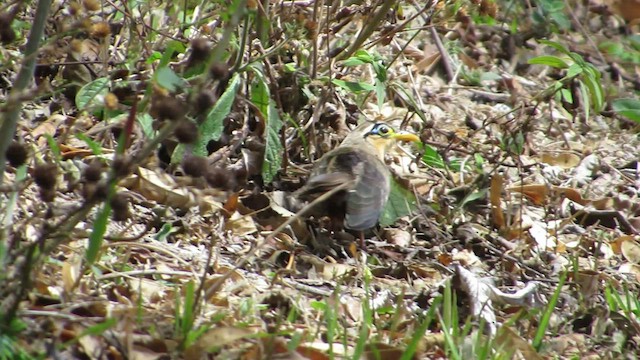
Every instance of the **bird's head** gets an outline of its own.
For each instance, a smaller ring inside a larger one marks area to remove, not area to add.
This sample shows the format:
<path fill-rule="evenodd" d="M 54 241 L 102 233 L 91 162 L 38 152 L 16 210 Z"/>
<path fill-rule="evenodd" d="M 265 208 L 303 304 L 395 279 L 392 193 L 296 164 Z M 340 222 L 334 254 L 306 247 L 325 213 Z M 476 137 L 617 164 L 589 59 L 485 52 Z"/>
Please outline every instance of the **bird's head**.
<path fill-rule="evenodd" d="M 398 141 L 415 142 L 420 142 L 419 137 L 415 134 L 403 131 L 397 131 L 391 126 L 385 123 L 378 122 L 366 127 L 362 136 L 362 140 L 367 143 L 371 144 L 379 156 L 382 160 L 388 148 Z"/>

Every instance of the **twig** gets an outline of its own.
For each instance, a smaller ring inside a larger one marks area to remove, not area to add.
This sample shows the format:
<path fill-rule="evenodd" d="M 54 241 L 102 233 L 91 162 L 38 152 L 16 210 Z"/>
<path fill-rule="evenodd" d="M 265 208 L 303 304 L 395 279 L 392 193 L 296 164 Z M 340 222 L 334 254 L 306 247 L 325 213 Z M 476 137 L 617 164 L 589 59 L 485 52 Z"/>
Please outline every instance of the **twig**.
<path fill-rule="evenodd" d="M 6 151 L 13 138 L 22 108 L 22 102 L 17 99 L 22 92 L 27 88 L 31 81 L 34 72 L 36 60 L 36 55 L 40 47 L 40 41 L 42 38 L 51 3 L 49 0 L 39 0 L 37 6 L 34 21 L 29 36 L 24 54 L 24 59 L 20 70 L 18 76 L 8 97 L 6 106 L 7 114 L 2 120 L 0 127 L 0 184 L 2 184 L 6 167 Z M 5 237 L 2 233 L 0 239 Z"/>
<path fill-rule="evenodd" d="M 176 276 L 191 277 L 195 274 L 189 272 L 183 271 L 157 270 L 158 269 L 150 269 L 146 270 L 134 270 L 130 271 L 120 272 L 111 273 L 103 275 L 97 277 L 97 280 L 102 280 L 123 277 L 145 276 L 152 275 L 167 275 Z"/>
<path fill-rule="evenodd" d="M 453 81 L 455 77 L 452 67 L 451 63 L 451 59 L 443 44 L 437 31 L 433 26 L 429 30 L 432 38 L 441 56 L 443 66 L 447 75 L 449 82 Z"/>
<path fill-rule="evenodd" d="M 315 199 L 279 226 L 266 237 L 258 242 L 233 268 L 226 272 L 223 276 L 219 277 L 207 291 L 204 298 L 210 298 L 222 285 L 229 278 L 239 269 L 250 261 L 260 248 L 273 239 L 277 235 L 299 218 L 311 210 L 315 206 L 320 203 L 327 200 L 338 192 L 341 191 L 346 190 L 353 185 L 353 181 L 349 181 L 327 192 Z"/>
<path fill-rule="evenodd" d="M 365 25 L 358 34 L 356 40 L 350 45 L 348 49 L 339 54 L 336 58 L 336 62 L 337 61 L 343 60 L 355 53 L 370 36 L 380 24 L 384 18 L 395 1 L 391 0 L 384 0 L 384 2 L 378 7 L 378 11 L 371 17 L 366 18 Z"/>

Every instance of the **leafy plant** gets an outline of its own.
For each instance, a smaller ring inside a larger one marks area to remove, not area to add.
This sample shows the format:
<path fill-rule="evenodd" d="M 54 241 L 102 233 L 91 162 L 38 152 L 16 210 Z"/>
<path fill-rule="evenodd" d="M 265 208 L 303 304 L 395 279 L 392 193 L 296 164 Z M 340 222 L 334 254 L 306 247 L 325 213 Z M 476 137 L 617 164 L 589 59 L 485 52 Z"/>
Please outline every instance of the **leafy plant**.
<path fill-rule="evenodd" d="M 370 84 L 362 82 L 349 82 L 337 79 L 331 81 L 336 85 L 355 93 L 366 91 L 367 92 L 372 91 L 376 93 L 378 107 L 381 109 L 386 97 L 387 69 L 379 55 L 373 55 L 364 49 L 356 50 L 355 55 L 343 61 L 343 65 L 347 67 L 351 67 L 369 64 L 374 71 L 375 75 L 374 83 Z"/>
<path fill-rule="evenodd" d="M 633 121 L 640 123 L 640 100 L 633 98 L 620 98 L 612 101 L 612 107 L 614 111 L 620 115 L 624 116 Z"/>
<path fill-rule="evenodd" d="M 567 276 L 565 271 L 560 277 L 558 284 L 555 291 L 550 299 L 544 312 L 539 322 L 537 331 L 532 342 L 532 346 L 539 351 L 542 345 L 542 341 L 544 338 L 549 326 L 549 322 L 552 314 L 558 301 Z"/>
<path fill-rule="evenodd" d="M 552 31 L 558 33 L 556 32 L 567 30 L 571 28 L 571 22 L 569 18 L 565 13 L 567 11 L 566 4 L 563 0 L 538 0 L 534 2 L 539 6 L 535 6 L 535 10 L 532 16 L 533 21 L 539 26 L 543 26 L 546 28 L 550 26 Z"/>
<path fill-rule="evenodd" d="M 579 90 L 582 107 L 585 118 L 588 119 L 591 109 L 597 113 L 603 109 L 604 103 L 604 92 L 601 82 L 601 74 L 597 68 L 592 64 L 588 62 L 580 55 L 574 52 L 569 51 L 566 47 L 556 42 L 545 40 L 539 40 L 539 42 L 553 48 L 565 56 L 547 55 L 543 55 L 530 59 L 528 63 L 548 66 L 566 71 L 565 76 L 555 82 L 545 91 L 544 95 L 554 95 L 559 100 L 563 100 L 575 104 L 577 100 L 573 98 L 573 94 L 570 90 L 573 81 L 575 81 Z"/>

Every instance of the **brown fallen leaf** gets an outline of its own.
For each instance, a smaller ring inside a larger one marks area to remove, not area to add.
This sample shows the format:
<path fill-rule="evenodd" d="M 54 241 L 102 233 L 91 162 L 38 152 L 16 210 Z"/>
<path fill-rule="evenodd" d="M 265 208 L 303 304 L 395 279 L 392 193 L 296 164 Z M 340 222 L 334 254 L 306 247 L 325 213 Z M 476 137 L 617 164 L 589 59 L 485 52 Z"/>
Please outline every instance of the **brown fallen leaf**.
<path fill-rule="evenodd" d="M 501 203 L 503 184 L 504 182 L 502 176 L 497 174 L 492 177 L 491 181 L 490 194 L 490 199 L 493 223 L 496 228 L 500 229 L 505 226 L 505 221 L 504 214 L 501 207 Z"/>
<path fill-rule="evenodd" d="M 536 205 L 544 205 L 548 201 L 550 196 L 555 196 L 562 195 L 571 200 L 581 205 L 587 205 L 590 201 L 583 198 L 579 192 L 576 189 L 564 187 L 549 186 L 545 184 L 531 184 L 527 185 L 514 186 L 507 189 L 509 191 L 521 193 L 532 201 Z"/>
<path fill-rule="evenodd" d="M 551 165 L 560 167 L 564 169 L 570 169 L 576 167 L 580 163 L 581 159 L 579 156 L 572 152 L 543 152 L 540 156 L 540 161 Z"/>

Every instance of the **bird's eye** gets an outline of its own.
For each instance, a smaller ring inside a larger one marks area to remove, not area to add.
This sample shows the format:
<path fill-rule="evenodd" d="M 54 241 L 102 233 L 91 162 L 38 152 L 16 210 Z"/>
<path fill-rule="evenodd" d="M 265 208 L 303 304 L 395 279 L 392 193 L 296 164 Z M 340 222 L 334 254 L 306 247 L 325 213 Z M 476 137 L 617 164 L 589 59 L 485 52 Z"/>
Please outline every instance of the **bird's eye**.
<path fill-rule="evenodd" d="M 390 129 L 386 126 L 383 125 L 383 126 L 378 127 L 377 132 L 381 135 L 387 135 L 390 131 Z"/>

